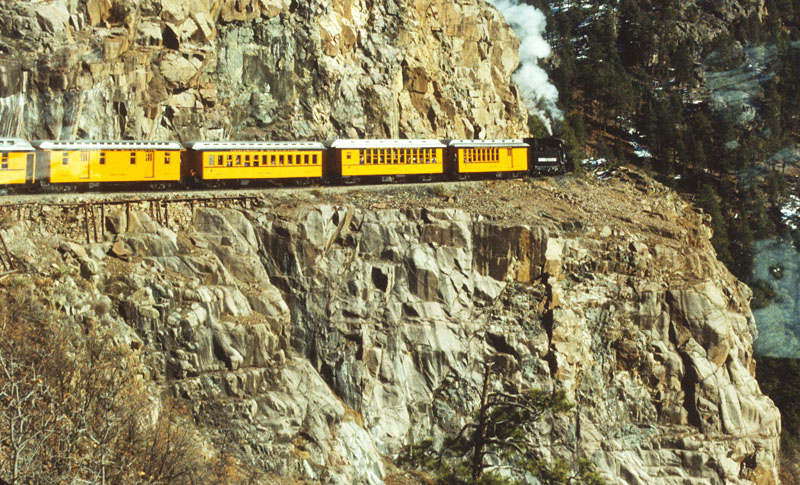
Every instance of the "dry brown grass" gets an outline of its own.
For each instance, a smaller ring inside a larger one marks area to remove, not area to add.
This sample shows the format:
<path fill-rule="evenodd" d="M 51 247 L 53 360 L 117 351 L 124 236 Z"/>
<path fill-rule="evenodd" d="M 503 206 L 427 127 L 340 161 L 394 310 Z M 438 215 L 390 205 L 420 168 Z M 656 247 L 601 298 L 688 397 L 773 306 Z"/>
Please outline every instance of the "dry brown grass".
<path fill-rule="evenodd" d="M 779 470 L 781 482 L 784 485 L 800 485 L 800 451 L 796 449 L 788 456 L 783 456 L 780 461 Z"/>

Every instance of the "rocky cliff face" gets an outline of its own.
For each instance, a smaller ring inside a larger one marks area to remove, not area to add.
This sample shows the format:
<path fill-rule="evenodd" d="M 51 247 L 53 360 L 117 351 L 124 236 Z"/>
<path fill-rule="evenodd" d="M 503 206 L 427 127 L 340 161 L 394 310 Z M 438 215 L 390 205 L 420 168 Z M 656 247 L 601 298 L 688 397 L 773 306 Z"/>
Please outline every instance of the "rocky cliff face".
<path fill-rule="evenodd" d="M 526 134 L 527 115 L 510 77 L 518 63 L 518 41 L 498 11 L 482 1 L 404 0 L 380 2 L 357 0 L 291 2 L 287 0 L 124 0 L 59 0 L 44 2 L 14 1 L 0 3 L 0 134 L 30 138 L 155 139 L 324 139 L 332 137 L 508 137 Z"/>
<path fill-rule="evenodd" d="M 201 429 L 215 440 L 227 433 L 245 456 L 277 475 L 330 483 L 380 483 L 396 473 L 390 461 L 407 444 L 456 432 L 475 406 L 484 363 L 500 352 L 512 359 L 518 382 L 541 389 L 565 388 L 575 407 L 569 413 L 543 418 L 533 439 L 543 459 L 589 457 L 609 483 L 775 483 L 781 417 L 755 381 L 752 354 L 754 323 L 748 304 L 750 292 L 715 259 L 706 218 L 664 188 L 630 171 L 605 180 L 570 179 L 461 184 L 439 188 L 325 189 L 262 193 L 242 207 L 218 202 L 171 202 L 155 216 L 143 205 L 105 212 L 106 236 L 86 245 L 80 207 L 37 205 L 6 207 L 2 234 L 14 259 L 32 274 L 55 274 L 62 296 L 56 304 L 67 318 L 93 318 L 118 329 L 119 340 L 142 354 L 149 385 L 187 401 Z"/>
<path fill-rule="evenodd" d="M 711 2 L 686 1 L 676 5 L 677 9 L 676 13 L 678 18 L 677 26 L 679 35 L 684 36 L 698 46 L 702 46 L 708 44 L 717 36 L 721 34 L 731 34 L 735 23 L 746 19 L 753 18 L 763 21 L 767 13 L 766 5 L 764 0 L 724 0 L 726 1 Z"/>

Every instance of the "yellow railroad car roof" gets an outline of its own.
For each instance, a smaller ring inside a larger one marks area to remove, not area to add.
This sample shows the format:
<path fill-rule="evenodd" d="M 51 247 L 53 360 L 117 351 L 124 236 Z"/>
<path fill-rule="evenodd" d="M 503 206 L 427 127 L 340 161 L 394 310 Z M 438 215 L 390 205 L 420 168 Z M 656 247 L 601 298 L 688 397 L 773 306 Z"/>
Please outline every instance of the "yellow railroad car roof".
<path fill-rule="evenodd" d="M 301 150 L 325 150 L 324 144 L 317 142 L 302 141 L 298 142 L 282 141 L 193 141 L 185 143 L 186 147 L 196 151 L 210 151 L 239 150 L 273 150 L 278 149 Z"/>
<path fill-rule="evenodd" d="M 530 147 L 520 139 L 500 139 L 478 140 L 468 140 L 449 140 L 449 146 L 454 147 Z"/>
<path fill-rule="evenodd" d="M 77 140 L 39 140 L 32 143 L 42 150 L 156 150 L 175 151 L 184 149 L 180 143 L 172 141 L 135 141 L 121 140 L 109 141 Z"/>
<path fill-rule="evenodd" d="M 332 148 L 343 149 L 380 148 L 445 148 L 441 141 L 432 139 L 365 139 L 361 140 L 355 139 L 339 139 L 334 141 L 330 145 Z"/>
<path fill-rule="evenodd" d="M 34 151 L 33 146 L 27 141 L 22 139 L 16 138 L 0 138 L 0 151 L 4 151 L 8 152 L 15 151 Z"/>

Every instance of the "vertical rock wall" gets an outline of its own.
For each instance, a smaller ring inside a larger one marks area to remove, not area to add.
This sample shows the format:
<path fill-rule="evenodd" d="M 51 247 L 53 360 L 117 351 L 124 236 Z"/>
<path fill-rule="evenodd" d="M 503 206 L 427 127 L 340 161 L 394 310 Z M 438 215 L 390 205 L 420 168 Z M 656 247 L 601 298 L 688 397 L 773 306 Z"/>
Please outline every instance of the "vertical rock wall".
<path fill-rule="evenodd" d="M 3 2 L 0 9 L 0 135 L 39 138 L 230 139 L 324 139 L 332 137 L 510 137 L 526 134 L 527 114 L 509 78 L 518 64 L 517 39 L 497 11 L 479 0 L 391 0 L 379 2 L 360 0 L 290 2 L 286 0 L 128 0 L 113 2 L 105 0 L 57 0 L 50 2 Z"/>
<path fill-rule="evenodd" d="M 80 246 L 68 239 L 83 236 L 75 224 L 59 226 L 71 214 L 45 206 L 29 207 L 35 223 L 13 223 L 2 231 L 13 257 L 32 272 L 52 275 L 65 318 L 92 318 L 118 330 L 119 340 L 140 353 L 147 366 L 145 382 L 188 403 L 200 428 L 214 440 L 236 443 L 243 457 L 280 476 L 332 483 L 380 483 L 393 473 L 383 457 L 395 457 L 408 444 L 455 435 L 476 407 L 484 362 L 502 352 L 513 365 L 513 380 L 528 388 L 564 388 L 575 407 L 567 413 L 544 416 L 530 440 L 543 460 L 590 458 L 608 483 L 776 483 L 781 416 L 754 379 L 752 348 L 754 330 L 748 291 L 715 258 L 704 219 L 680 200 L 634 180 L 607 187 L 582 180 L 566 190 L 570 196 L 509 181 L 507 193 L 478 190 L 489 201 L 534 201 L 548 212 L 539 217 L 519 208 L 511 218 L 453 208 L 432 209 L 439 199 L 408 200 L 406 209 L 373 209 L 353 204 L 312 203 L 323 191 L 300 192 L 246 209 L 173 202 L 167 226 L 136 210 L 108 212 L 106 241 Z M 618 223 L 576 223 L 574 217 L 604 201 L 613 201 L 590 220 L 601 220 L 620 207 Z M 613 198 L 628 190 L 629 199 Z"/>

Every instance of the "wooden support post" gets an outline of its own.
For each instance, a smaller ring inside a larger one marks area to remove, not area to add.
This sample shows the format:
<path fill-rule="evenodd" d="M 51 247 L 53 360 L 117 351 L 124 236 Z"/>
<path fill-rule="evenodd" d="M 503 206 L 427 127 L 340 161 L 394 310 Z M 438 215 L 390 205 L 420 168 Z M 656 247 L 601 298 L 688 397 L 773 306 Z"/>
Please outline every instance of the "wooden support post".
<path fill-rule="evenodd" d="M 89 226 L 89 221 L 88 208 L 86 204 L 84 204 L 83 207 L 84 217 L 84 221 L 86 240 L 87 244 L 91 242 Z"/>
<path fill-rule="evenodd" d="M 169 222 L 168 201 L 166 200 L 162 202 L 164 202 L 164 224 L 167 228 L 169 224 Z"/>
<path fill-rule="evenodd" d="M 99 241 L 98 237 L 98 233 L 94 205 L 90 203 L 89 208 L 91 212 L 91 217 L 93 233 L 95 242 Z"/>
<path fill-rule="evenodd" d="M 128 232 L 130 227 L 130 203 L 126 201 L 125 206 L 126 215 L 125 226 L 125 232 Z"/>
<path fill-rule="evenodd" d="M 11 256 L 3 236 L 2 237 L 2 233 L 0 233 L 0 242 L 2 242 L 2 245 L 5 252 L 6 258 L 7 261 L 3 261 L 3 263 L 4 267 L 8 270 L 14 269 L 14 265 L 12 259 L 11 261 Z"/>
<path fill-rule="evenodd" d="M 101 213 L 100 217 L 101 221 L 101 235 L 104 241 L 105 239 L 105 204 L 101 202 Z"/>

